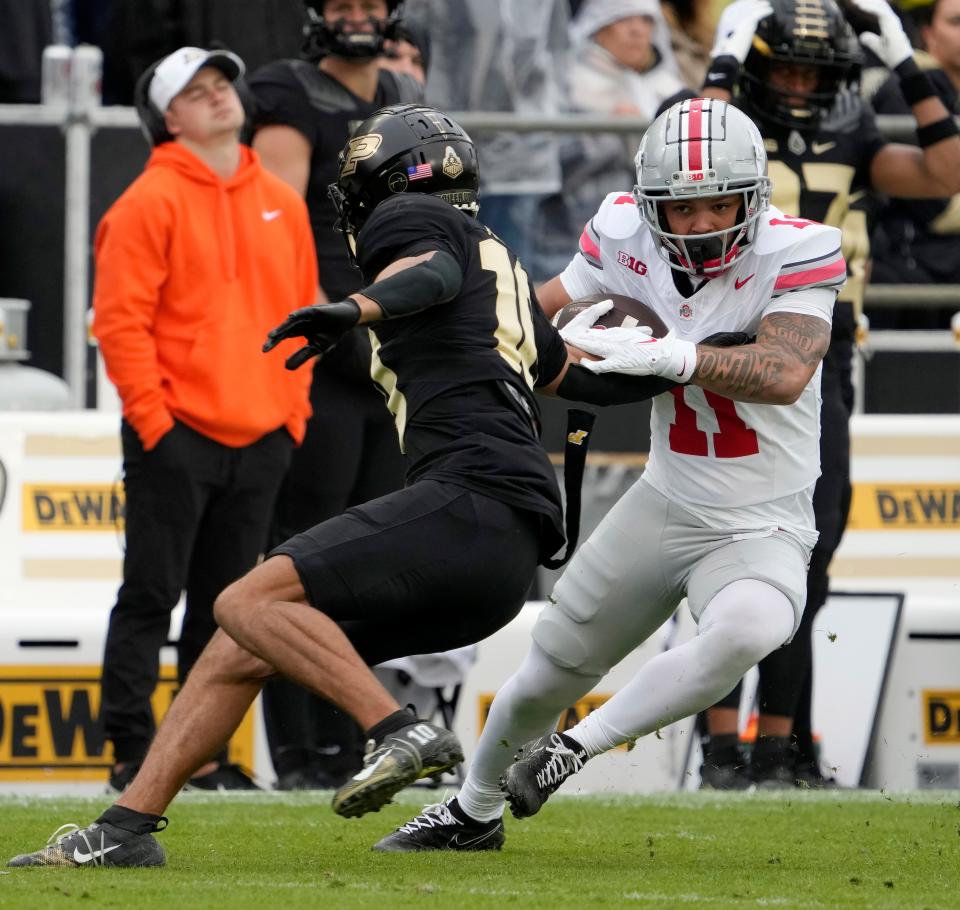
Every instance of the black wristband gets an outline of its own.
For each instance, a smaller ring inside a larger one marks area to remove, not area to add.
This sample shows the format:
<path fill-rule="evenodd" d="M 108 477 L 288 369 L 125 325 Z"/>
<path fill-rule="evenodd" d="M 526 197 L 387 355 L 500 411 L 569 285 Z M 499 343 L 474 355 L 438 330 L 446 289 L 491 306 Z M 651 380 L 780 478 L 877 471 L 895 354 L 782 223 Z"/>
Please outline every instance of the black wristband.
<path fill-rule="evenodd" d="M 714 88 L 722 89 L 732 93 L 737 82 L 741 66 L 740 62 L 733 55 L 721 55 L 710 61 L 703 85 L 703 90 Z"/>
<path fill-rule="evenodd" d="M 910 106 L 931 97 L 936 97 L 937 93 L 932 81 L 927 73 L 919 68 L 915 60 L 911 57 L 899 64 L 894 71 L 899 78 L 901 91 L 905 99 Z"/>
<path fill-rule="evenodd" d="M 917 136 L 919 147 L 925 148 L 948 138 L 957 136 L 959 131 L 953 118 L 949 116 L 939 120 L 917 128 Z"/>

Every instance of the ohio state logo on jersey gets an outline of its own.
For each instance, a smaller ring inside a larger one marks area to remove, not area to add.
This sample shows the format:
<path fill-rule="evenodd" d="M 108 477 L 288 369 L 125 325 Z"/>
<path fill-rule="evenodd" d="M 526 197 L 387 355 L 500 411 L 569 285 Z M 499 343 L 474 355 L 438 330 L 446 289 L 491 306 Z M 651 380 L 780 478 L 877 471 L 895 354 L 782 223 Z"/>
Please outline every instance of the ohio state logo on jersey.
<path fill-rule="evenodd" d="M 644 262 L 619 249 L 617 256 L 618 263 L 630 269 L 640 276 L 647 275 L 648 267 Z"/>

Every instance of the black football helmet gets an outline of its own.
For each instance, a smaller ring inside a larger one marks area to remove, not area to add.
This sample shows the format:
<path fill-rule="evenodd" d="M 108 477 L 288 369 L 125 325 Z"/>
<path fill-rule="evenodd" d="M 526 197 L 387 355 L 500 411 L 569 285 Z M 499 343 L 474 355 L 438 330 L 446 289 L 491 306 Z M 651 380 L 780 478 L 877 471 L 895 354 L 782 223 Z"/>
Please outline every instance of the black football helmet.
<path fill-rule="evenodd" d="M 329 193 L 339 216 L 336 227 L 345 234 L 352 256 L 355 237 L 375 207 L 389 197 L 406 193 L 423 193 L 437 196 L 457 208 L 475 216 L 478 211 L 479 168 L 475 146 L 465 131 L 447 115 L 429 106 L 408 103 L 384 107 L 357 126 L 339 156 L 338 182 L 330 185 Z"/>
<path fill-rule="evenodd" d="M 800 130 L 815 130 L 832 109 L 839 95 L 850 90 L 859 75 L 860 53 L 857 37 L 835 0 L 770 0 L 774 11 L 758 24 L 752 46 L 741 71 L 740 90 L 752 111 L 761 120 Z M 811 92 L 784 91 L 770 84 L 770 68 L 777 63 L 814 66 L 820 75 L 817 89 Z"/>
<path fill-rule="evenodd" d="M 322 14 L 323 0 L 311 0 L 306 5 L 307 21 L 303 27 L 304 40 L 302 51 L 306 59 L 315 61 L 327 56 L 333 56 L 358 60 L 367 59 L 383 55 L 385 40 L 395 40 L 402 10 L 403 0 L 387 0 L 388 14 L 386 19 L 370 18 L 374 30 L 365 33 L 346 31 L 344 20 L 327 20 Z"/>

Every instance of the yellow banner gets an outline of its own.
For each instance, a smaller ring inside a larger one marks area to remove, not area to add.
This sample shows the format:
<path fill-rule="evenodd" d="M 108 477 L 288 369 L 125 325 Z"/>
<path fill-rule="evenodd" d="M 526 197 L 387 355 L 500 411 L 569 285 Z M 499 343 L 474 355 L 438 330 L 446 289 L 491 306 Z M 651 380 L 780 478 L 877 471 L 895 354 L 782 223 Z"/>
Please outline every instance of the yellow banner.
<path fill-rule="evenodd" d="M 77 484 L 24 484 L 22 488 L 22 527 L 24 531 L 106 531 L 115 532 L 124 528 L 124 492 L 122 484 Z"/>
<path fill-rule="evenodd" d="M 112 763 L 112 750 L 105 740 L 100 715 L 100 666 L 51 666 L 0 666 L 0 780 L 104 780 Z M 254 745 L 254 723 L 251 709 L 230 743 L 230 760 L 253 769 Z M 169 707 L 176 690 L 176 673 L 173 667 L 163 665 L 159 684 L 152 700 L 153 713 L 159 721 Z"/>
<path fill-rule="evenodd" d="M 859 483 L 854 485 L 848 528 L 855 531 L 870 530 L 960 530 L 960 484 L 889 484 Z"/>
<path fill-rule="evenodd" d="M 924 739 L 927 744 L 960 744 L 960 690 L 940 691 L 925 690 L 923 694 L 924 714 Z"/>

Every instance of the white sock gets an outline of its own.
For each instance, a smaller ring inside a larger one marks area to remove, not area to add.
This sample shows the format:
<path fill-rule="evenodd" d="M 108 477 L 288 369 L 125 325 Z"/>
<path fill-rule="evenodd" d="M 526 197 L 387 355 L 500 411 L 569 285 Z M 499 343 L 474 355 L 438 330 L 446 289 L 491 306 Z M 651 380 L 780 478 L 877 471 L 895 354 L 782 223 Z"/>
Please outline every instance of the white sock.
<path fill-rule="evenodd" d="M 503 795 L 499 788 L 499 778 L 514 759 L 516 753 L 521 746 L 553 729 L 561 712 L 592 689 L 598 679 L 560 668 L 534 643 L 521 666 L 499 691 L 493 703 L 466 780 L 457 798 L 460 806 L 467 815 L 479 822 L 501 817 L 504 807 Z"/>
<path fill-rule="evenodd" d="M 566 733 L 579 743 L 591 757 L 709 707 L 730 692 L 745 672 L 788 639 L 793 628 L 794 614 L 788 598 L 779 590 L 763 582 L 748 579 L 734 582 L 722 589 L 703 610 L 697 637 L 680 646 L 657 655 L 641 668 L 634 678 L 607 702 Z"/>

